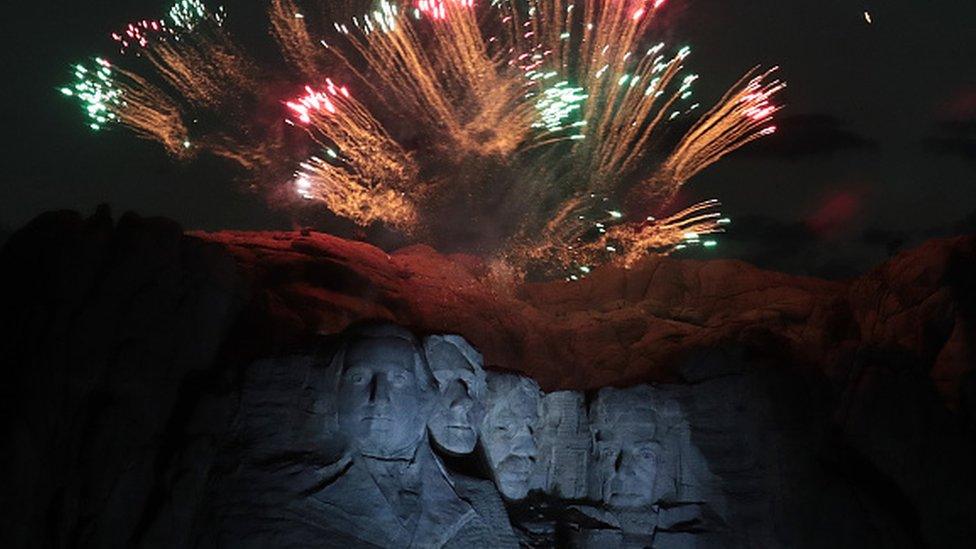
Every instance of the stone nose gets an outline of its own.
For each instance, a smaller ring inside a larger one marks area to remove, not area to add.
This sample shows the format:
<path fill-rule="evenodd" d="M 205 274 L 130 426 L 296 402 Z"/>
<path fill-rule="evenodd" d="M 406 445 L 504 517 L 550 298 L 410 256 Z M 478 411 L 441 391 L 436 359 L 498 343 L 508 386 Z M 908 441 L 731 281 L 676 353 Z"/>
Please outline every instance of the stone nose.
<path fill-rule="evenodd" d="M 472 407 L 472 401 L 464 395 L 460 395 L 451 400 L 450 406 L 451 410 L 459 415 L 465 415 Z"/>
<path fill-rule="evenodd" d="M 369 391 L 369 403 L 374 404 L 385 403 L 389 402 L 390 389 L 388 380 L 383 376 L 374 374 L 370 380 Z"/>
<path fill-rule="evenodd" d="M 447 386 L 444 394 L 451 409 L 456 412 L 466 412 L 472 405 L 472 400 L 468 395 L 466 387 L 460 380 L 456 380 Z"/>
<path fill-rule="evenodd" d="M 617 455 L 615 461 L 614 470 L 619 474 L 625 476 L 636 474 L 640 468 L 638 456 L 633 452 L 622 450 Z"/>

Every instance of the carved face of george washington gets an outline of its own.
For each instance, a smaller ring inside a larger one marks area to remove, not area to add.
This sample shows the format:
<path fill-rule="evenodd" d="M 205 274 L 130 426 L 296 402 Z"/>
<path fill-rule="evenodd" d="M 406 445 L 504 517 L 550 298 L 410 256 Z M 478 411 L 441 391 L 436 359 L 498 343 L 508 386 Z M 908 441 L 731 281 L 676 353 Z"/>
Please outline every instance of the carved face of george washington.
<path fill-rule="evenodd" d="M 417 347 L 409 340 L 393 337 L 359 338 L 351 342 L 345 352 L 339 376 L 337 401 L 339 425 L 342 432 L 364 455 L 382 458 L 400 457 L 412 453 L 424 439 L 433 393 L 432 381 Z"/>

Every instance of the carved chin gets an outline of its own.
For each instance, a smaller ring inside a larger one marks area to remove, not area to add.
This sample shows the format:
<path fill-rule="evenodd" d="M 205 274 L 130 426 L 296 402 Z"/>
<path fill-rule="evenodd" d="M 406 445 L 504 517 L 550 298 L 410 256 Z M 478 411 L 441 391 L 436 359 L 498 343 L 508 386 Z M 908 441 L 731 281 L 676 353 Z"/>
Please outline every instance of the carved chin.
<path fill-rule="evenodd" d="M 529 472 L 520 470 L 508 471 L 498 471 L 498 488 L 507 499 L 522 499 L 527 495 L 529 482 Z"/>
<path fill-rule="evenodd" d="M 499 480 L 499 489 L 503 496 L 509 499 L 515 500 L 525 498 L 528 492 L 528 486 L 527 479 L 516 478 L 504 479 L 505 475 L 502 475 Z"/>

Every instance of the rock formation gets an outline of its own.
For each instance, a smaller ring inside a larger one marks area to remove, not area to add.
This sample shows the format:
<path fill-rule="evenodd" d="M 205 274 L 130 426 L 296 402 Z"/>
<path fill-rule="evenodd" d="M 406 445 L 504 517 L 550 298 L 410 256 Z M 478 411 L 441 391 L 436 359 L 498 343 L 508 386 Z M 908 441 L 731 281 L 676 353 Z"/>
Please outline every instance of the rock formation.
<path fill-rule="evenodd" d="M 319 395 L 328 389 L 327 370 L 304 350 L 338 348 L 333 336 L 362 318 L 390 319 L 422 336 L 461 335 L 471 346 L 443 349 L 458 375 L 432 375 L 437 402 L 463 404 L 442 426 L 476 422 L 479 412 L 456 397 L 477 395 L 476 384 L 455 383 L 483 367 L 492 376 L 521 376 L 539 383 L 538 423 L 530 434 L 537 453 L 524 499 L 510 497 L 504 505 L 522 543 L 544 545 L 621 540 L 642 519 L 592 496 L 593 453 L 580 465 L 584 410 L 589 431 L 604 387 L 650 392 L 655 426 L 646 461 L 656 468 L 651 507 L 655 546 L 967 546 L 976 534 L 976 450 L 976 358 L 976 237 L 931 241 L 852 281 L 830 282 L 766 272 L 736 261 L 649 260 L 629 270 L 601 269 L 582 282 L 500 286 L 480 260 L 414 247 L 389 254 L 373 247 L 316 233 L 186 233 L 169 221 L 126 215 L 114 224 L 104 209 L 88 220 L 69 212 L 47 213 L 10 237 L 0 252 L 0 347 L 8 377 L 3 387 L 5 508 L 0 529 L 4 546 L 182 546 L 218 543 L 221 523 L 253 528 L 255 538 L 276 545 L 301 544 L 317 531 L 318 523 L 301 521 L 308 498 L 333 476 L 337 443 L 322 425 L 334 412 Z M 504 512 L 484 468 L 473 470 L 464 437 L 432 439 L 446 468 L 458 479 L 453 491 L 479 515 L 498 521 Z M 583 484 L 572 479 L 587 470 L 587 497 L 575 499 Z M 252 488 L 267 485 L 280 487 L 254 498 Z M 471 348 L 484 355 L 483 363 L 471 362 Z"/>

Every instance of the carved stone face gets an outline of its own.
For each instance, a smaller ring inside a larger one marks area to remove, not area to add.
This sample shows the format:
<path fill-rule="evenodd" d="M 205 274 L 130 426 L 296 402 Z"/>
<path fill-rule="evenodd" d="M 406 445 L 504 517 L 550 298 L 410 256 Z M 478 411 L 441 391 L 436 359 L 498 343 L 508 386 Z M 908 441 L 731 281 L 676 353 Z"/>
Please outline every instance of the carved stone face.
<path fill-rule="evenodd" d="M 654 503 L 654 490 L 657 474 L 657 443 L 651 439 L 654 433 L 641 429 L 625 429 L 621 432 L 612 432 L 599 435 L 595 443 L 595 453 L 594 466 L 599 484 L 601 501 L 611 507 L 622 508 L 646 506 Z"/>
<path fill-rule="evenodd" d="M 622 390 L 602 389 L 593 405 L 595 413 L 590 412 L 594 438 L 593 459 L 591 466 L 591 495 L 610 507 L 627 508 L 646 506 L 654 503 L 660 446 L 656 439 L 656 417 L 641 386 L 632 389 Z"/>
<path fill-rule="evenodd" d="M 540 390 L 533 380 L 505 374 L 488 374 L 488 410 L 483 423 L 481 436 L 491 470 L 498 488 L 506 499 L 521 499 L 527 495 L 538 455 L 535 433 L 539 418 Z"/>
<path fill-rule="evenodd" d="M 478 437 L 478 428 L 484 419 L 485 375 L 480 363 L 480 355 L 462 339 L 456 336 L 432 336 L 424 343 L 428 359 L 440 392 L 440 405 L 433 411 L 429 424 L 431 436 L 440 448 L 451 454 L 460 455 L 471 453 L 475 448 Z"/>
<path fill-rule="evenodd" d="M 338 383 L 337 405 L 340 430 L 365 455 L 382 458 L 399 457 L 411 453 L 423 439 L 426 427 L 428 406 L 424 399 L 433 396 L 426 394 L 423 380 L 418 380 L 416 364 L 418 352 L 410 342 L 396 338 L 364 338 L 354 342 L 347 348 Z"/>

